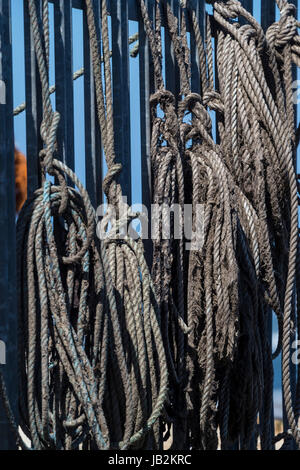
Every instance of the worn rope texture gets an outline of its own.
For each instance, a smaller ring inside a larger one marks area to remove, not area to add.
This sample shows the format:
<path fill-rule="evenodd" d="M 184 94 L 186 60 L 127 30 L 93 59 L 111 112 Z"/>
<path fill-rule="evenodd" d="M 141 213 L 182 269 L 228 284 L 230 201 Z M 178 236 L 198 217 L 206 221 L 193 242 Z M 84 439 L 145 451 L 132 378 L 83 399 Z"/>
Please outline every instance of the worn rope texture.
<path fill-rule="evenodd" d="M 19 217 L 17 226 L 19 301 L 19 354 L 21 427 L 35 449 L 75 449 L 81 447 L 85 449 L 161 448 L 162 444 L 159 420 L 166 399 L 168 379 L 164 348 L 160 330 L 160 315 L 150 274 L 143 255 L 142 242 L 121 236 L 118 224 L 124 225 L 124 220 L 119 220 L 104 242 L 99 243 L 95 231 L 95 215 L 87 193 L 74 173 L 56 158 L 56 132 L 60 115 L 52 110 L 48 81 L 49 53 L 49 35 L 47 2 L 43 2 L 43 35 L 39 29 L 39 21 L 34 0 L 28 0 L 29 10 L 37 60 L 42 85 L 43 105 L 43 121 L 40 129 L 45 148 L 40 152 L 42 177 L 42 185 L 27 202 Z M 117 202 L 121 192 L 113 177 L 121 170 L 114 162 L 112 114 L 106 5 L 103 5 L 102 23 L 105 69 L 106 110 L 97 80 L 97 93 L 102 136 L 109 170 L 103 186 L 110 201 Z M 87 16 L 91 39 L 94 66 L 100 65 L 100 55 L 95 56 L 95 28 L 91 2 L 87 2 Z M 45 173 L 56 176 L 57 185 L 50 182 Z M 79 191 L 66 185 L 66 176 Z"/>
<path fill-rule="evenodd" d="M 18 222 L 20 314 L 20 385 L 25 392 L 20 402 L 22 427 L 36 448 L 124 448 L 131 445 L 143 448 L 162 448 L 162 431 L 159 420 L 167 392 L 167 364 L 170 378 L 169 401 L 164 418 L 168 426 L 173 422 L 174 448 L 216 449 L 218 427 L 223 450 L 238 441 L 241 449 L 252 448 L 260 437 L 261 449 L 271 449 L 280 437 L 285 437 L 284 449 L 296 444 L 299 448 L 300 380 L 291 364 L 292 341 L 299 336 L 299 283 L 298 183 L 296 172 L 296 150 L 300 133 L 295 131 L 293 102 L 292 65 L 300 66 L 300 41 L 294 7 L 285 0 L 276 0 L 281 18 L 265 32 L 252 16 L 235 0 L 213 1 L 213 16 L 207 16 L 205 45 L 202 41 L 196 15 L 188 1 L 181 1 L 181 22 L 175 19 L 167 0 L 156 0 L 155 26 L 151 24 L 144 1 L 138 1 L 153 56 L 156 91 L 151 98 L 153 200 L 158 206 L 189 203 L 193 205 L 192 226 L 197 227 L 198 204 L 203 208 L 201 246 L 186 254 L 183 249 L 183 238 L 176 240 L 171 226 L 171 239 L 164 240 L 166 214 L 162 211 L 159 219 L 152 270 L 155 291 L 143 256 L 141 243 L 121 235 L 121 227 L 135 216 L 128 213 L 124 219 L 117 212 L 117 221 L 106 241 L 99 246 L 94 236 L 94 214 L 84 189 L 73 173 L 54 157 L 59 114 L 53 112 L 49 96 L 48 70 L 49 38 L 47 2 L 42 3 L 43 35 L 41 39 L 33 0 L 28 0 L 43 92 L 43 121 L 41 130 L 44 146 L 41 156 L 42 170 L 56 176 L 58 186 L 43 178 L 43 185 L 26 204 Z M 109 171 L 102 185 L 109 201 L 116 209 L 122 194 L 117 177 L 122 168 L 115 159 L 106 3 L 102 2 L 102 30 L 105 88 L 102 83 L 101 62 L 91 0 L 86 0 L 88 22 L 96 86 L 99 121 Z M 174 97 L 164 86 L 162 70 L 161 29 L 161 11 L 172 41 L 180 75 L 180 96 Z M 285 411 L 289 425 L 282 436 L 272 436 L 273 359 L 282 353 L 282 375 Z M 190 64 L 185 22 L 188 15 L 193 28 L 199 56 L 201 95 L 190 90 Z M 273 310 L 278 320 L 279 340 L 274 352 L 269 341 L 269 319 Z M 213 141 L 209 109 L 217 112 L 218 142 Z M 0 391 L 13 427 L 16 431 L 2 379 Z M 66 186 L 65 174 L 73 181 L 80 193 Z M 212 34 L 216 44 L 216 66 L 213 70 Z M 243 16 L 245 25 L 234 21 Z"/>
<path fill-rule="evenodd" d="M 159 37 L 159 27 L 152 28 L 143 0 L 139 0 L 140 6 L 153 55 L 157 92 L 151 97 L 152 121 L 152 159 L 153 201 L 162 206 L 166 200 L 170 205 L 169 187 L 180 191 L 173 167 L 174 156 L 179 155 L 183 170 L 184 202 L 193 202 L 193 229 L 197 222 L 197 204 L 204 206 L 203 247 L 191 252 L 185 269 L 189 271 L 184 317 L 188 339 L 185 362 L 189 376 L 183 408 L 190 410 L 180 439 L 184 446 L 208 449 L 218 446 L 217 428 L 220 427 L 221 445 L 224 450 L 239 439 L 241 448 L 248 448 L 259 435 L 262 449 L 272 449 L 275 441 L 272 432 L 273 359 L 282 352 L 284 402 L 291 433 L 299 447 L 299 379 L 297 387 L 298 395 L 292 400 L 291 344 L 299 324 L 295 319 L 296 260 L 298 248 L 297 185 L 295 170 L 295 136 L 292 94 L 292 63 L 298 64 L 299 40 L 293 6 L 284 1 L 279 3 L 280 19 L 265 33 L 252 16 L 235 0 L 210 2 L 214 7 L 213 17 L 207 16 L 206 41 L 204 46 L 195 13 L 187 2 L 181 2 L 181 31 L 167 1 L 161 1 L 179 69 L 181 95 L 175 99 L 163 86 L 159 51 L 155 49 L 155 38 Z M 193 27 L 199 56 L 201 95 L 191 92 L 185 21 L 187 11 Z M 165 271 L 181 258 L 168 246 L 165 255 L 161 239 L 153 260 L 155 285 L 167 285 Z M 273 354 L 269 340 L 269 321 L 272 310 L 277 315 L 279 334 L 278 344 Z M 211 132 L 211 119 L 206 107 L 217 112 L 219 141 L 214 143 Z M 213 26 L 217 54 L 215 72 L 219 78 L 215 88 L 211 38 Z M 175 320 L 171 317 L 172 328 L 168 328 L 165 344 L 172 344 Z M 244 17 L 246 24 L 242 26 L 231 19 Z M 158 104 L 164 113 L 163 119 L 157 112 Z M 169 360 L 170 377 L 175 363 Z M 169 284 L 171 290 L 174 285 L 175 276 Z M 171 295 L 169 290 L 166 297 L 169 303 Z M 163 292 L 159 286 L 160 301 Z M 170 316 L 172 304 L 167 307 Z"/>
<path fill-rule="evenodd" d="M 114 381 L 108 376 L 110 392 L 114 397 L 116 411 L 110 426 L 111 432 L 118 434 L 120 430 L 120 424 L 126 428 L 126 438 L 129 443 L 141 448 L 162 449 L 162 444 L 160 423 L 158 419 L 162 412 L 167 393 L 168 376 L 164 348 L 160 328 L 160 312 L 153 286 L 152 279 L 144 258 L 142 241 L 122 236 L 122 225 L 127 226 L 134 215 L 125 212 L 125 221 L 121 222 L 123 216 L 120 210 L 120 204 L 122 200 L 122 189 L 117 180 L 122 166 L 116 162 L 114 147 L 113 109 L 106 2 L 102 0 L 102 39 L 104 63 L 104 89 L 102 81 L 100 55 L 92 1 L 86 0 L 87 18 L 93 65 L 99 122 L 108 172 L 103 183 L 103 188 L 110 205 L 115 209 L 116 219 L 113 224 L 113 236 L 108 232 L 103 251 L 104 258 L 108 260 L 107 268 L 111 276 L 112 282 L 111 294 L 115 299 L 121 324 L 121 336 L 124 349 L 125 369 L 129 377 L 128 386 L 131 393 L 127 391 L 124 397 L 120 395 L 119 380 Z M 123 410 L 125 404 L 128 409 L 129 414 L 124 424 Z"/>
<path fill-rule="evenodd" d="M 171 35 L 175 35 L 178 28 L 177 20 L 171 14 L 168 4 L 159 0 L 156 0 L 155 31 L 152 27 L 144 0 L 139 0 L 139 4 L 154 61 L 154 70 L 156 89 L 150 100 L 150 106 L 152 122 L 151 151 L 152 183 L 152 203 L 156 211 L 153 219 L 156 225 L 152 227 L 153 250 L 152 275 L 161 311 L 162 325 L 162 334 L 166 350 L 170 379 L 169 404 L 166 417 L 168 423 L 173 425 L 173 449 L 186 448 L 186 441 L 187 411 L 185 397 L 185 390 L 187 382 L 186 363 L 186 353 L 187 343 L 185 335 L 187 333 L 185 292 L 186 286 L 184 275 L 186 268 L 186 260 L 184 254 L 183 220 L 184 212 L 184 187 L 183 158 L 180 142 L 180 129 L 177 111 L 177 97 L 165 89 L 162 73 L 161 48 L 161 14 L 166 13 L 168 20 L 168 29 Z M 186 89 L 188 86 L 188 77 L 186 71 L 189 65 L 187 58 L 182 75 Z M 188 47 L 184 50 L 188 53 Z"/>

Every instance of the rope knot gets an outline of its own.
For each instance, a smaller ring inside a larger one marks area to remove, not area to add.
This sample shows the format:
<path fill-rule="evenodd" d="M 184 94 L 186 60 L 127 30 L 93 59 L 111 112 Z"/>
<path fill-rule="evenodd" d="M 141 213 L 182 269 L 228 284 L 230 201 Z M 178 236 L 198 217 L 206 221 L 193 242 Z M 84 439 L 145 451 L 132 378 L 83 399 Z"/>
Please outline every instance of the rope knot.
<path fill-rule="evenodd" d="M 280 49 L 284 48 L 287 44 L 291 43 L 294 37 L 297 33 L 297 22 L 295 16 L 295 6 L 291 4 L 286 4 L 283 8 L 280 13 L 280 20 L 269 27 L 266 34 L 267 39 L 275 48 Z"/>
<path fill-rule="evenodd" d="M 208 106 L 211 109 L 215 111 L 219 111 L 221 113 L 225 112 L 224 111 L 224 105 L 221 99 L 220 95 L 217 91 L 210 89 L 203 94 L 203 102 L 204 106 Z"/>
<path fill-rule="evenodd" d="M 110 187 L 112 183 L 121 172 L 122 170 L 122 164 L 120 163 L 114 163 L 108 170 L 107 174 L 104 178 L 102 186 L 103 190 L 103 191 L 108 198 L 109 195 Z"/>
<path fill-rule="evenodd" d="M 241 8 L 241 4 L 239 1 L 235 0 L 229 0 L 227 1 L 218 2 L 213 2 L 214 8 L 225 18 L 231 18 L 233 19 L 238 17 L 240 13 Z"/>
<path fill-rule="evenodd" d="M 195 115 L 205 127 L 207 129 L 211 129 L 211 120 L 209 114 L 204 107 L 202 103 L 201 96 L 196 93 L 189 93 L 185 98 L 179 106 L 181 116 L 183 116 L 184 112 L 187 110 Z"/>
<path fill-rule="evenodd" d="M 163 107 L 169 104 L 175 105 L 175 99 L 174 94 L 169 91 L 165 89 L 161 89 L 163 90 L 159 90 L 153 94 L 150 98 L 150 102 L 151 106 L 156 106 L 159 104 Z"/>

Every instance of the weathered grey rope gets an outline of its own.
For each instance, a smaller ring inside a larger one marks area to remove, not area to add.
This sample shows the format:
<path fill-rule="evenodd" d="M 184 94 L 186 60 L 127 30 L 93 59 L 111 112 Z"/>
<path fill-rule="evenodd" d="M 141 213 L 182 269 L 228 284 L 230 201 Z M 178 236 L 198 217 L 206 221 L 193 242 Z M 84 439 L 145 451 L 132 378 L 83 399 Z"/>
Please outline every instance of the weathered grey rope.
<path fill-rule="evenodd" d="M 46 147 L 41 152 L 42 186 L 25 205 L 19 217 L 17 226 L 20 294 L 20 385 L 27 388 L 27 395 L 21 401 L 22 428 L 30 439 L 34 449 L 76 449 L 82 442 L 86 449 L 90 445 L 99 449 L 136 447 L 147 446 L 147 437 L 162 412 L 166 396 L 168 379 L 163 344 L 160 331 L 160 319 L 150 275 L 143 256 L 141 243 L 120 236 L 119 230 L 100 247 L 95 236 L 95 215 L 86 192 L 75 174 L 54 156 L 59 115 L 52 111 L 48 82 L 48 64 L 49 40 L 48 15 L 44 3 L 43 16 L 43 37 L 40 36 L 34 0 L 29 0 L 29 9 L 39 70 L 41 76 L 43 99 L 43 120 L 41 132 Z M 104 52 L 107 114 L 98 89 L 98 105 L 102 112 L 102 137 L 110 171 L 104 182 L 104 187 L 116 202 L 120 191 L 114 181 L 121 167 L 114 163 L 114 151 L 106 5 L 103 5 L 102 26 L 104 37 Z M 54 186 L 45 177 L 46 172 L 56 175 L 59 186 Z M 79 192 L 67 187 L 64 176 L 69 177 Z M 93 18 L 90 5 L 89 27 Z M 120 265 L 114 262 L 115 253 Z M 123 288 L 123 293 L 115 287 Z M 156 446 L 160 442 L 156 436 Z"/>
<path fill-rule="evenodd" d="M 122 318 L 123 327 L 121 333 L 128 356 L 126 368 L 130 377 L 132 396 L 125 394 L 125 401 L 132 413 L 131 423 L 125 423 L 126 436 L 121 447 L 126 447 L 130 445 L 147 448 L 148 434 L 153 428 L 153 448 L 160 448 L 161 441 L 157 432 L 157 421 L 161 414 L 167 394 L 168 376 L 164 349 L 160 329 L 160 314 L 150 274 L 145 262 L 141 240 L 135 241 L 127 236 L 123 237 L 119 232 L 119 228 L 123 225 L 118 209 L 118 204 L 121 198 L 121 188 L 117 181 L 117 177 L 121 169 L 121 165 L 115 162 L 114 140 L 113 107 L 106 2 L 102 1 L 102 39 L 104 63 L 104 73 L 105 95 L 102 83 L 100 56 L 94 18 L 93 6 L 91 0 L 86 0 L 87 17 L 96 89 L 97 105 L 99 121 L 108 171 L 103 183 L 103 188 L 108 198 L 108 202 L 115 207 L 117 216 L 112 233 L 108 233 L 107 242 L 104 246 L 104 260 L 108 256 L 109 261 L 106 267 L 111 274 L 113 282 L 111 294 L 115 296 L 117 304 L 120 308 L 119 314 Z M 118 386 L 116 382 L 116 398 L 120 401 Z M 126 212 L 125 218 L 130 221 Z"/>
<path fill-rule="evenodd" d="M 154 181 L 154 203 L 192 202 L 194 213 L 197 204 L 203 204 L 205 222 L 203 247 L 186 258 L 181 244 L 162 240 L 154 246 L 153 281 L 145 262 L 141 242 L 122 235 L 122 229 L 134 218 L 135 214 L 120 214 L 104 242 L 99 245 L 95 237 L 94 213 L 84 189 L 74 174 L 56 158 L 56 132 L 60 117 L 51 108 L 49 82 L 49 33 L 47 0 L 42 3 L 43 33 L 40 37 L 34 1 L 28 0 L 43 94 L 43 122 L 41 128 L 44 147 L 40 154 L 43 185 L 25 205 L 18 222 L 18 265 L 20 292 L 20 389 L 26 388 L 20 399 L 21 426 L 35 449 L 76 448 L 81 443 L 88 448 L 163 448 L 159 425 L 167 395 L 167 362 L 170 378 L 169 398 L 171 405 L 165 408 L 166 421 L 174 420 L 174 446 L 215 450 L 218 442 L 217 429 L 219 425 L 222 450 L 238 439 L 242 449 L 250 448 L 251 438 L 259 436 L 262 449 L 271 449 L 279 439 L 284 438 L 286 448 L 293 440 L 299 445 L 300 386 L 299 373 L 296 391 L 292 390 L 291 340 L 299 329 L 299 282 L 298 183 L 295 167 L 299 131 L 295 132 L 292 96 L 292 64 L 300 65 L 300 42 L 294 8 L 287 0 L 276 0 L 281 18 L 264 33 L 257 21 L 235 0 L 208 2 L 214 5 L 213 17 L 207 15 L 205 47 L 195 13 L 187 0 L 181 1 L 181 23 L 177 22 L 167 1 L 156 0 L 155 24 L 153 28 L 143 0 L 139 3 L 154 62 L 156 93 L 151 97 L 152 127 L 151 153 Z M 86 0 L 88 22 L 97 95 L 98 116 L 108 171 L 102 186 L 109 200 L 116 208 L 122 194 L 118 181 L 121 165 L 115 160 L 112 97 L 106 2 L 102 1 L 103 60 L 99 51 L 91 0 Z M 162 71 L 161 12 L 164 12 L 180 73 L 180 98 L 165 90 Z M 282 351 L 283 402 L 290 427 L 277 437 L 272 435 L 272 402 L 273 374 L 272 359 Z M 194 30 L 200 63 L 201 94 L 190 93 L 190 64 L 185 20 L 188 12 Z M 274 353 L 268 338 L 268 318 L 272 310 L 276 313 L 279 329 L 278 343 Z M 18 437 L 3 381 L 0 375 L 0 394 L 19 445 L 25 447 Z M 210 116 L 206 107 L 218 112 L 219 145 L 214 142 Z M 218 89 L 213 66 L 212 31 L 215 37 Z M 44 176 L 47 172 L 56 176 L 58 185 L 51 185 Z M 73 181 L 79 191 L 66 187 L 66 175 Z M 187 297 L 183 280 L 183 272 L 188 273 Z M 242 16 L 247 22 L 243 25 L 231 20 Z M 161 234 L 166 219 L 162 213 L 159 229 Z M 158 104 L 164 113 L 163 118 L 156 113 Z M 105 78 L 103 87 L 102 64 Z"/>

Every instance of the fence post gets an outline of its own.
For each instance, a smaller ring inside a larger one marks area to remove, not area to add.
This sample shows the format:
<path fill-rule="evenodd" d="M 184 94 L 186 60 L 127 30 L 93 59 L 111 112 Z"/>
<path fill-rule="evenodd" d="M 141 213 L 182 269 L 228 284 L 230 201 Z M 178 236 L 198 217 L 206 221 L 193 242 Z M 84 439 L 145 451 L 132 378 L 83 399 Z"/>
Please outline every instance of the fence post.
<path fill-rule="evenodd" d="M 17 319 L 16 286 L 16 254 L 14 168 L 14 148 L 13 115 L 12 66 L 11 31 L 11 0 L 0 0 L 0 126 L 0 244 L 1 248 L 0 265 L 0 336 L 2 351 L 0 365 L 7 388 L 8 395 L 13 412 L 17 419 L 18 384 L 17 375 Z M 0 450 L 16 449 L 16 444 L 3 408 L 0 402 Z"/>
<path fill-rule="evenodd" d="M 102 189 L 101 185 L 102 177 L 102 155 L 100 129 L 98 122 L 96 107 L 95 84 L 94 85 L 93 71 L 89 41 L 84 40 L 83 48 L 84 54 L 84 103 L 85 125 L 85 162 L 86 188 L 89 194 L 92 203 L 95 209 L 102 203 Z M 100 38 L 99 30 L 100 26 L 100 4 L 99 0 L 94 0 L 93 4 L 95 15 L 96 27 L 98 31 L 98 38 Z M 88 31 L 86 13 L 84 8 L 83 17 L 83 30 L 84 38 L 88 38 Z"/>
<path fill-rule="evenodd" d="M 129 71 L 129 55 L 128 32 L 128 0 L 115 0 L 110 3 L 112 42 L 111 44 L 112 50 L 113 93 L 114 109 L 114 119 L 115 141 L 116 161 L 122 164 L 122 171 L 119 178 L 123 192 L 123 196 L 127 196 L 127 203 L 131 206 L 131 167 L 130 124 L 130 102 Z"/>
<path fill-rule="evenodd" d="M 40 177 L 38 152 L 42 149 L 42 140 L 40 134 L 40 127 L 42 119 L 42 100 L 41 85 L 35 55 L 34 45 L 28 7 L 28 0 L 24 0 L 24 35 L 25 57 L 25 89 L 26 111 L 26 147 L 28 178 L 28 195 L 32 194 L 40 185 Z M 38 13 L 40 12 L 41 0 L 35 2 Z"/>
<path fill-rule="evenodd" d="M 58 154 L 62 161 L 68 165 L 74 171 L 74 129 L 73 98 L 73 76 L 72 53 L 72 2 L 67 2 L 64 0 L 59 0 L 54 5 L 54 27 L 55 49 L 55 57 L 56 109 L 60 114 L 60 120 L 57 133 Z"/>
<path fill-rule="evenodd" d="M 148 39 L 144 27 L 143 19 L 140 16 L 139 23 L 139 61 L 140 83 L 140 103 L 141 149 L 141 172 L 142 194 L 142 204 L 147 207 L 149 220 L 148 227 L 148 239 L 144 241 L 145 257 L 150 269 L 152 262 L 151 218 L 151 214 L 150 210 L 151 204 L 151 194 L 152 190 L 151 173 L 151 127 L 150 104 L 149 100 L 151 95 L 154 91 L 154 77 L 153 62 Z M 150 20 L 153 21 L 155 17 L 155 3 L 151 0 L 146 0 L 146 5 L 148 9 Z"/>

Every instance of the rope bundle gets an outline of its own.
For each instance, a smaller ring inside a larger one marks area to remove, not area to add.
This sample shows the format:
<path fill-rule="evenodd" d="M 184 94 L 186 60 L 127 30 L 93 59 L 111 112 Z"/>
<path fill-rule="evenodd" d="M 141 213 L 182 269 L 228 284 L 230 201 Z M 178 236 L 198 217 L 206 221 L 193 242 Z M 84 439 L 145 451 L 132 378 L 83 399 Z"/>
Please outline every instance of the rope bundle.
<path fill-rule="evenodd" d="M 27 202 L 19 218 L 17 227 L 20 295 L 19 307 L 20 315 L 19 356 L 20 390 L 27 390 L 21 399 L 21 427 L 36 449 L 49 449 L 95 448 L 99 449 L 160 446 L 159 418 L 165 401 L 167 388 L 167 372 L 164 349 L 160 331 L 160 316 L 149 271 L 144 260 L 142 242 L 121 236 L 120 229 L 125 220 L 118 219 L 104 242 L 98 243 L 95 232 L 95 214 L 85 190 L 74 173 L 55 157 L 56 130 L 59 120 L 58 112 L 52 112 L 48 80 L 49 35 L 47 1 L 43 3 L 43 36 L 40 36 L 37 13 L 34 0 L 29 0 L 29 9 L 38 64 L 43 90 L 43 107 L 44 113 L 41 132 L 46 147 L 41 151 L 42 185 Z M 109 171 L 102 186 L 109 199 L 117 206 L 122 191 L 114 180 L 121 167 L 114 163 L 112 111 L 106 5 L 104 1 L 102 22 L 106 84 L 106 111 L 103 100 L 100 61 L 91 2 L 87 1 L 87 13 L 97 88 L 100 124 Z M 66 185 L 65 175 L 77 187 L 78 191 Z M 57 184 L 53 184 L 46 177 L 46 172 L 56 177 Z"/>
<path fill-rule="evenodd" d="M 281 13 L 280 20 L 265 33 L 252 16 L 235 0 L 213 2 L 214 10 L 213 17 L 206 17 L 206 48 L 202 42 L 200 30 L 195 13 L 186 1 L 181 2 L 181 29 L 166 0 L 162 1 L 166 23 L 179 69 L 181 92 L 178 98 L 163 89 L 162 79 L 156 79 L 159 89 L 151 98 L 152 114 L 152 169 L 154 182 L 153 201 L 161 204 L 167 199 L 169 187 L 184 188 L 184 203 L 192 201 L 194 229 L 198 204 L 204 206 L 203 228 L 204 240 L 202 248 L 191 252 L 185 266 L 188 270 L 187 295 L 183 302 L 188 344 L 183 355 L 189 376 L 186 386 L 186 403 L 189 413 L 182 428 L 181 445 L 214 450 L 218 446 L 217 428 L 220 427 L 221 445 L 225 450 L 232 442 L 239 440 L 241 448 L 247 448 L 259 435 L 262 449 L 272 449 L 273 359 L 282 352 L 282 368 L 285 410 L 294 440 L 299 444 L 299 431 L 297 421 L 299 414 L 299 397 L 292 403 L 291 344 L 296 335 L 295 299 L 298 234 L 294 115 L 292 96 L 292 62 L 298 63 L 296 53 L 298 40 L 294 8 L 286 2 L 277 2 Z M 190 92 L 190 69 L 185 20 L 188 13 L 193 28 L 198 50 L 202 94 Z M 153 56 L 154 70 L 161 74 L 157 36 L 162 22 L 157 20 L 153 31 L 142 0 L 140 5 Z M 273 354 L 269 340 L 269 323 L 272 310 L 277 315 L 279 335 L 278 344 Z M 180 266 L 181 254 L 169 246 L 161 264 L 165 266 Z M 185 181 L 178 183 L 172 171 L 172 155 L 179 155 Z M 217 112 L 219 143 L 215 143 L 211 135 L 212 123 L 207 107 Z M 156 285 L 164 284 L 166 275 L 157 265 L 157 253 L 152 262 Z M 211 24 L 213 24 L 216 50 L 216 87 L 214 76 Z M 172 340 L 172 317 L 164 340 L 167 350 Z M 162 259 L 164 242 L 160 239 L 156 246 Z M 168 295 L 172 298 L 172 290 L 176 285 L 176 277 L 169 285 Z M 158 103 L 166 116 L 157 118 L 156 110 Z M 233 20 L 241 17 L 247 21 L 244 26 Z M 173 365 L 169 360 L 170 371 Z"/>
<path fill-rule="evenodd" d="M 151 152 L 152 170 L 152 202 L 159 211 L 155 214 L 156 228 L 152 227 L 152 233 L 154 233 L 152 275 L 160 307 L 162 319 L 162 333 L 166 351 L 170 378 L 170 405 L 167 410 L 169 415 L 167 421 L 173 424 L 173 444 L 177 447 L 185 446 L 186 409 L 184 395 L 184 391 L 187 381 L 185 362 L 186 350 L 186 342 L 185 335 L 187 331 L 186 318 L 185 291 L 186 285 L 184 278 L 185 269 L 183 225 L 184 207 L 184 180 L 182 154 L 180 144 L 180 131 L 174 95 L 165 89 L 162 75 L 160 26 L 161 22 L 160 2 L 156 1 L 156 31 L 153 32 L 144 0 L 140 0 L 139 3 L 154 62 L 154 71 L 157 91 L 151 96 L 150 104 L 152 120 Z M 170 214 L 173 209 L 175 214 Z"/>
<path fill-rule="evenodd" d="M 101 32 L 103 59 L 99 48 L 92 0 L 86 0 L 87 19 L 96 93 L 99 124 L 108 171 L 102 187 L 116 218 L 110 221 L 110 211 L 104 220 L 105 240 L 99 242 L 95 233 L 95 214 L 85 190 L 74 173 L 56 157 L 56 133 L 60 115 L 52 110 L 49 87 L 49 33 L 47 0 L 42 3 L 42 36 L 34 0 L 28 0 L 33 36 L 43 95 L 43 121 L 40 129 L 44 145 L 40 153 L 42 185 L 25 204 L 18 220 L 19 352 L 21 428 L 36 449 L 93 449 L 126 448 L 163 449 L 163 424 L 173 428 L 173 448 L 204 449 L 228 448 L 237 442 L 242 450 L 260 444 L 262 449 L 272 449 L 279 439 L 285 438 L 284 449 L 300 443 L 299 428 L 300 404 L 300 371 L 291 366 L 292 342 L 299 337 L 299 284 L 298 183 L 296 171 L 296 153 L 300 132 L 295 130 L 293 99 L 293 64 L 300 65 L 300 43 L 294 9 L 286 0 L 276 0 L 281 18 L 265 32 L 237 0 L 213 0 L 213 16 L 207 15 L 205 45 L 202 40 L 196 15 L 187 0 L 181 1 L 181 22 L 175 18 L 167 0 L 156 0 L 155 26 L 151 24 L 144 0 L 138 1 L 153 57 L 156 90 L 150 100 L 152 123 L 151 146 L 153 201 L 160 209 L 153 252 L 152 279 L 144 258 L 142 242 L 122 234 L 136 214 L 120 212 L 122 191 L 117 179 L 122 168 L 115 157 L 109 41 L 106 0 L 102 0 Z M 163 211 L 177 204 L 182 212 L 186 203 L 192 204 L 192 229 L 197 230 L 199 206 L 203 209 L 202 225 L 203 233 L 202 245 L 188 252 L 184 248 L 183 220 L 179 222 L 180 238 L 176 239 L 175 219 L 171 218 L 170 237 L 164 238 L 169 214 Z M 180 95 L 176 96 L 164 87 L 161 39 L 162 13 L 171 39 L 180 77 Z M 289 427 L 279 436 L 273 436 L 273 360 L 281 354 L 284 407 Z M 201 93 L 192 92 L 190 84 L 191 75 L 186 23 L 189 16 L 198 49 Z M 279 337 L 274 353 L 269 340 L 269 328 L 272 311 L 277 317 Z M 0 392 L 15 434 L 17 430 L 0 373 Z M 212 138 L 211 110 L 217 113 L 218 140 Z M 215 43 L 215 68 L 213 64 L 212 30 Z M 67 186 L 66 176 L 77 189 Z M 25 444 L 17 436 L 18 444 L 25 448 Z M 55 178 L 53 184 L 47 174 Z"/>

